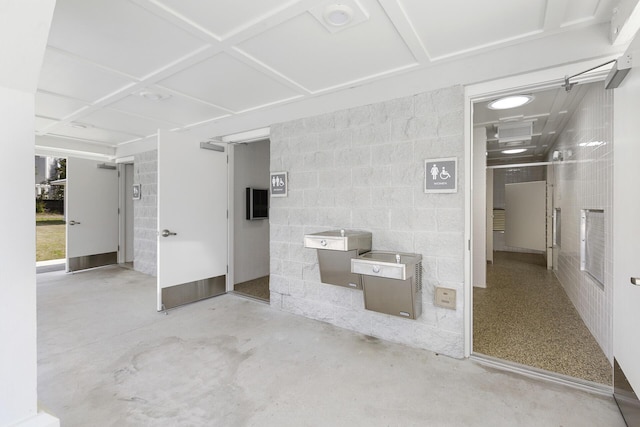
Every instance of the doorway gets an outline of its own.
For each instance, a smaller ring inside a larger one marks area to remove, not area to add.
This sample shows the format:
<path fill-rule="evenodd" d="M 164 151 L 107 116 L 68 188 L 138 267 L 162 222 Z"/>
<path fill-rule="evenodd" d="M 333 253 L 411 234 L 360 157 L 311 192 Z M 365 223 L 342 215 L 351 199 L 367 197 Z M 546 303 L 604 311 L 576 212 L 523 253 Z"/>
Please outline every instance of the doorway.
<path fill-rule="evenodd" d="M 235 293 L 264 302 L 270 302 L 269 280 L 270 266 L 270 251 L 269 247 L 270 239 L 269 202 L 270 158 L 270 141 L 267 139 L 248 143 L 234 143 L 233 148 L 233 240 L 234 244 L 233 269 L 233 289 Z"/>
<path fill-rule="evenodd" d="M 609 156 L 612 143 L 612 94 L 606 92 L 601 81 L 577 85 L 570 92 L 557 86 L 516 92 L 532 98 L 526 105 L 506 110 L 492 110 L 488 104 L 499 95 L 491 94 L 476 99 L 473 105 L 474 143 L 483 144 L 474 151 L 482 150 L 485 156 L 474 156 L 474 174 L 490 170 L 492 188 L 474 188 L 474 200 L 482 198 L 486 206 L 474 206 L 474 212 L 486 212 L 486 227 L 474 226 L 474 238 L 481 232 L 489 245 L 483 250 L 474 245 L 474 283 L 472 299 L 472 349 L 474 356 L 495 360 L 534 371 L 611 387 L 611 324 L 605 320 L 612 310 L 609 288 L 595 283 L 581 267 L 575 250 L 580 247 L 580 236 L 576 234 L 581 209 L 600 209 L 609 213 L 611 188 L 604 182 L 594 185 L 590 178 L 589 162 Z M 505 186 L 535 181 L 547 182 L 542 209 L 543 225 L 539 236 L 545 244 L 541 246 L 513 245 L 505 234 L 505 222 L 509 223 L 509 208 L 505 209 Z M 562 212 L 563 229 L 556 230 L 563 246 L 554 243 L 553 212 Z M 611 171 L 601 167 L 598 173 L 605 182 Z M 487 270 L 477 281 L 479 263 Z M 611 251 L 602 247 L 602 263 Z M 477 191 L 491 193 L 492 197 L 478 197 Z M 484 138 L 476 138 L 479 128 Z M 585 301 L 590 298 L 602 304 Z"/>

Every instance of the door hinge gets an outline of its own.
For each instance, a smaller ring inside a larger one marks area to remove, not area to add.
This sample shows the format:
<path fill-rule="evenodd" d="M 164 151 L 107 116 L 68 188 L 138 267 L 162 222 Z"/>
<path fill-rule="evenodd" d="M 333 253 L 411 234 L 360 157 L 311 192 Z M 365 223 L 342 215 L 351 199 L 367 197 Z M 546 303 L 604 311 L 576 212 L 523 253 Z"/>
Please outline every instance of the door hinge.
<path fill-rule="evenodd" d="M 116 172 L 118 173 L 118 178 L 120 178 L 121 174 L 120 176 L 120 171 Z"/>
<path fill-rule="evenodd" d="M 227 154 L 227 156 L 226 160 L 228 165 L 229 162 L 229 157 Z"/>
<path fill-rule="evenodd" d="M 227 220 L 229 217 L 229 212 L 227 208 L 226 214 Z"/>
<path fill-rule="evenodd" d="M 229 267 L 227 264 L 226 269 L 227 274 L 229 271 Z"/>
<path fill-rule="evenodd" d="M 119 207 L 117 211 L 118 215 L 120 215 L 120 209 Z"/>
<path fill-rule="evenodd" d="M 468 249 L 470 252 L 471 248 L 471 241 L 469 238 L 468 243 Z"/>

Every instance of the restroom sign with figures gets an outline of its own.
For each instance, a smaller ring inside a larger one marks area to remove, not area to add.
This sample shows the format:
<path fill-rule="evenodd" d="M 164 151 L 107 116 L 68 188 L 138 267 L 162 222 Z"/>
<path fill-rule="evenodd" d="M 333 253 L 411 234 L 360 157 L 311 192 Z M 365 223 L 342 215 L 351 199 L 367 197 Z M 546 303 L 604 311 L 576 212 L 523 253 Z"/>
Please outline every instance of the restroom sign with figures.
<path fill-rule="evenodd" d="M 274 172 L 270 174 L 270 192 L 272 197 L 287 197 L 287 188 L 288 184 L 287 177 L 287 172 Z"/>
<path fill-rule="evenodd" d="M 425 160 L 425 193 L 457 193 L 457 158 L 455 157 L 448 158 L 430 159 Z"/>

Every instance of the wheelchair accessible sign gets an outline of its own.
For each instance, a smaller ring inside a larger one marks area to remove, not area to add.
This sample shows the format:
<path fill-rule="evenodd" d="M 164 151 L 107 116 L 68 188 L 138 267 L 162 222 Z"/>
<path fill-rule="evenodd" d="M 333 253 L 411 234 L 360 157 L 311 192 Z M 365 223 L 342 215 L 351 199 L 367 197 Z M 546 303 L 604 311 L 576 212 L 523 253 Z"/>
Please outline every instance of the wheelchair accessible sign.
<path fill-rule="evenodd" d="M 425 160 L 425 193 L 457 193 L 457 158 L 455 157 L 448 158 L 430 159 Z"/>

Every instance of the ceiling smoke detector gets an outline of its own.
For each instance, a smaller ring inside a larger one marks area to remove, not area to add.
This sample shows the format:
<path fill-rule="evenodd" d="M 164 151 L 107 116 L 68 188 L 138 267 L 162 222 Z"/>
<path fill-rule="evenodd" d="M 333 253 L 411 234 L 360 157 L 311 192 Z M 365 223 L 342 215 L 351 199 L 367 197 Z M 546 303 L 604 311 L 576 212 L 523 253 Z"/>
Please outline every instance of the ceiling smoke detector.
<path fill-rule="evenodd" d="M 309 10 L 309 13 L 316 18 L 323 27 L 330 33 L 335 33 L 362 23 L 369 19 L 369 14 L 363 8 L 357 0 L 343 0 L 339 2 L 324 2 L 317 6 Z"/>
<path fill-rule="evenodd" d="M 165 100 L 171 97 L 171 95 L 153 91 L 149 90 L 143 90 L 138 93 L 138 95 L 146 99 L 153 101 L 160 101 Z"/>
<path fill-rule="evenodd" d="M 346 5 L 342 4 L 333 4 L 328 6 L 325 10 L 323 17 L 326 23 L 329 25 L 337 27 L 341 27 L 350 23 L 353 19 L 353 9 Z"/>

